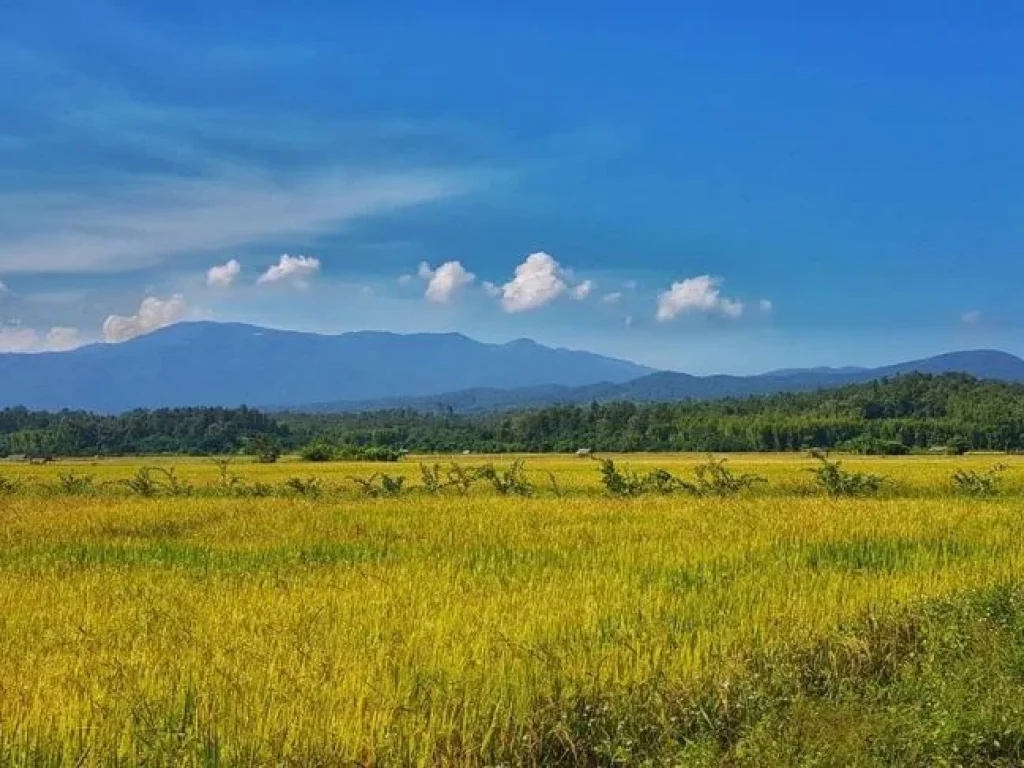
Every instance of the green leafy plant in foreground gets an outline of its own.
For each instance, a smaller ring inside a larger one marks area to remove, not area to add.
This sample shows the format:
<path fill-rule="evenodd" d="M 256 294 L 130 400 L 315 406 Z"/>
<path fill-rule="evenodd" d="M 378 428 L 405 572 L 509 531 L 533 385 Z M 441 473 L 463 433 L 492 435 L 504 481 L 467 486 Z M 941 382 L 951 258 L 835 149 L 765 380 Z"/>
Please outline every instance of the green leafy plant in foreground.
<path fill-rule="evenodd" d="M 973 497 L 982 497 L 993 496 L 998 493 L 1002 474 L 1008 468 L 1003 464 L 998 464 L 981 473 L 975 470 L 960 469 L 955 472 L 952 477 L 953 486 L 956 493 Z"/>
<path fill-rule="evenodd" d="M 820 462 L 819 466 L 808 470 L 813 474 L 818 485 L 829 495 L 835 497 L 846 497 L 869 496 L 878 495 L 886 480 L 881 476 L 862 472 L 851 471 L 843 469 L 840 461 L 831 461 L 823 453 L 816 453 L 812 455 Z"/>

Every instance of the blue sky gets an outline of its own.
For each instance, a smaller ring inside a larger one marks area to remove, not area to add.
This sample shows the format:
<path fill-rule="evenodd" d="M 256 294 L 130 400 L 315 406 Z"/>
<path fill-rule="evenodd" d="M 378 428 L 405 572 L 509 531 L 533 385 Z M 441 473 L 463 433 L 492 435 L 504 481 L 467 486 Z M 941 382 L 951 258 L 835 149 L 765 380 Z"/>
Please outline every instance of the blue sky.
<path fill-rule="evenodd" d="M 60 349 L 94 339 L 115 342 L 180 319 L 209 318 L 329 332 L 363 329 L 458 331 L 492 342 L 527 336 L 549 344 L 585 348 L 691 372 L 749 372 L 796 365 L 877 364 L 960 348 L 996 347 L 1023 354 L 1024 210 L 1024 14 L 1011 4 L 863 3 L 843 12 L 808 3 L 762 3 L 644 4 L 638 10 L 611 3 L 506 4 L 500 9 L 477 3 L 180 3 L 42 2 L 0 5 L 0 350 Z"/>

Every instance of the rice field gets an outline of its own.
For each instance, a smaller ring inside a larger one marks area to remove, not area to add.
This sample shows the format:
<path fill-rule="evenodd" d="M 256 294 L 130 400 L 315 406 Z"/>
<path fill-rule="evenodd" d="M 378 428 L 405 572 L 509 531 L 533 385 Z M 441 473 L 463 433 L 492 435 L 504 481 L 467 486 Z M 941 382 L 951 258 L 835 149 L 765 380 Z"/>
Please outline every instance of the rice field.
<path fill-rule="evenodd" d="M 1003 456 L 846 458 L 843 465 L 891 478 L 878 498 L 831 499 L 815 489 L 806 456 L 731 456 L 728 467 L 764 476 L 769 482 L 731 498 L 646 495 L 632 500 L 607 497 L 593 461 L 561 457 L 524 457 L 534 497 L 502 497 L 481 484 L 464 494 L 419 490 L 420 461 L 509 464 L 513 457 L 407 458 L 396 464 L 233 463 L 229 471 L 244 483 L 279 488 L 291 478 L 318 477 L 320 493 L 231 494 L 222 469 L 198 459 L 68 461 L 41 466 L 0 463 L 12 491 L 0 494 L 0 765 L 771 765 L 1018 764 L 1024 753 L 1024 603 L 1018 586 L 1024 557 L 1024 458 Z M 997 495 L 968 499 L 953 493 L 950 477 L 960 467 L 983 471 L 999 461 L 1008 467 Z M 171 467 L 191 492 L 140 497 L 125 484 L 143 465 Z M 369 498 L 349 479 L 381 472 L 409 478 L 401 496 Z M 621 456 L 623 465 L 687 474 L 704 456 Z M 61 486 L 68 473 L 92 478 L 87 487 Z"/>

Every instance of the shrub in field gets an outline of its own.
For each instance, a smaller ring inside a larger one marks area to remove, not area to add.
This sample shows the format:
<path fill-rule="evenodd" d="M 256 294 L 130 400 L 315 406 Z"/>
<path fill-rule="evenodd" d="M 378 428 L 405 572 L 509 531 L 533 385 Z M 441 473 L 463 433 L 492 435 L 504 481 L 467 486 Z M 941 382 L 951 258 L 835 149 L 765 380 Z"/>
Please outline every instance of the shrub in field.
<path fill-rule="evenodd" d="M 726 466 L 726 458 L 716 460 L 713 456 L 709 456 L 707 462 L 696 467 L 696 490 L 699 495 L 710 495 L 723 497 L 734 496 L 756 485 L 768 483 L 765 478 L 749 473 L 738 475 L 733 474 Z"/>
<path fill-rule="evenodd" d="M 256 482 L 250 484 L 243 481 L 231 486 L 232 492 L 241 497 L 262 498 L 270 497 L 274 495 L 274 487 L 268 483 Z"/>
<path fill-rule="evenodd" d="M 283 485 L 286 492 L 295 495 L 310 498 L 317 498 L 321 496 L 323 492 L 323 488 L 321 480 L 316 477 L 311 476 L 306 478 L 296 477 L 292 477 L 285 481 Z"/>
<path fill-rule="evenodd" d="M 557 478 L 554 473 L 549 471 L 547 474 L 548 476 L 553 495 L 557 498 L 563 498 L 567 495 L 565 491 L 558 482 Z"/>
<path fill-rule="evenodd" d="M 635 472 L 619 470 L 612 459 L 599 459 L 602 484 L 610 495 L 623 498 L 640 496 L 648 485 L 646 479 Z"/>
<path fill-rule="evenodd" d="M 128 489 L 137 495 L 145 497 L 149 497 L 156 496 L 160 489 L 159 483 L 153 474 L 153 470 L 148 467 L 140 467 L 132 477 L 124 482 Z"/>
<path fill-rule="evenodd" d="M 884 485 L 884 478 L 873 474 L 843 470 L 840 461 L 829 461 L 826 455 L 816 454 L 815 458 L 820 462 L 820 466 L 810 470 L 815 476 L 816 482 L 829 496 L 869 496 L 877 494 Z"/>
<path fill-rule="evenodd" d="M 266 464 L 276 463 L 281 454 L 281 450 L 276 440 L 272 437 L 263 433 L 257 433 L 248 439 L 246 447 L 247 453 L 256 457 L 259 462 Z"/>
<path fill-rule="evenodd" d="M 478 478 L 477 473 L 472 469 L 452 461 L 447 472 L 448 485 L 455 488 L 459 493 L 463 495 L 467 494 Z"/>
<path fill-rule="evenodd" d="M 766 483 L 766 479 L 751 474 L 735 475 L 725 466 L 726 460 L 709 457 L 707 462 L 696 467 L 695 480 L 691 482 L 677 477 L 665 469 L 657 468 L 643 475 L 618 469 L 612 460 L 601 459 L 602 483 L 610 495 L 622 497 L 638 496 L 648 492 L 666 495 L 677 492 L 683 492 L 696 496 L 715 496 L 724 497 L 733 496 L 757 484 Z"/>
<path fill-rule="evenodd" d="M 861 436 L 840 444 L 839 449 L 845 451 L 865 455 L 894 456 L 907 455 L 911 452 L 908 447 L 899 441 L 885 440 L 867 436 Z"/>
<path fill-rule="evenodd" d="M 351 449 L 342 451 L 340 457 L 346 459 L 358 461 L 381 462 L 398 462 L 404 453 L 398 449 L 391 447 L 368 447 Z"/>
<path fill-rule="evenodd" d="M 651 471 L 642 477 L 642 491 L 649 491 L 667 495 L 682 490 L 697 494 L 697 488 L 691 484 L 676 477 L 666 470 L 658 468 Z"/>
<path fill-rule="evenodd" d="M 232 457 L 211 457 L 211 462 L 218 468 L 218 479 L 217 484 L 220 489 L 225 490 L 229 490 L 236 487 L 244 482 L 240 476 L 231 472 L 230 470 L 233 459 Z"/>
<path fill-rule="evenodd" d="M 357 485 L 363 495 L 374 498 L 382 496 L 393 497 L 400 495 L 404 487 L 405 478 L 400 476 L 393 476 L 382 473 L 375 473 L 368 478 L 349 477 L 351 481 Z"/>
<path fill-rule="evenodd" d="M 20 482 L 6 477 L 0 476 L 0 495 L 12 495 L 22 488 Z"/>
<path fill-rule="evenodd" d="M 952 482 L 956 493 L 974 497 L 994 496 L 998 493 L 1002 473 L 1008 468 L 1002 464 L 998 464 L 983 473 L 972 470 L 959 469 L 952 475 Z"/>
<path fill-rule="evenodd" d="M 422 463 L 419 465 L 423 489 L 432 494 L 439 494 L 445 485 L 441 478 L 441 467 L 436 462 L 432 467 Z"/>
<path fill-rule="evenodd" d="M 87 493 L 94 489 L 94 477 L 87 475 L 79 475 L 73 472 L 59 474 L 59 482 L 58 489 L 61 494 L 70 495 L 77 495 Z"/>
<path fill-rule="evenodd" d="M 525 463 L 521 460 L 516 460 L 508 470 L 498 470 L 491 464 L 484 465 L 476 470 L 479 477 L 489 482 L 500 495 L 515 495 L 527 497 L 533 494 L 533 486 L 526 477 L 523 467 Z"/>
<path fill-rule="evenodd" d="M 300 451 L 300 456 L 304 461 L 315 462 L 328 462 L 334 460 L 337 455 L 337 450 L 335 446 L 323 440 L 316 440 L 303 447 Z"/>

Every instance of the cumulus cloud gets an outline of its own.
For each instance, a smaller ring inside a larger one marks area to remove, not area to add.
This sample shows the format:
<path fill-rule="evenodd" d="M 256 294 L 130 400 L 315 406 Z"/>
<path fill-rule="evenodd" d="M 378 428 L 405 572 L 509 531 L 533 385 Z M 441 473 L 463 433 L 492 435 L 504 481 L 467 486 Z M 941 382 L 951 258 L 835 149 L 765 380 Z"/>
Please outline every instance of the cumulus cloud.
<path fill-rule="evenodd" d="M 622 297 L 622 292 L 611 292 L 604 295 L 601 300 L 603 304 L 612 305 L 619 303 Z"/>
<path fill-rule="evenodd" d="M 682 313 L 691 313 L 720 314 L 730 318 L 739 318 L 745 309 L 742 301 L 722 296 L 720 288 L 722 280 L 705 274 L 673 283 L 669 289 L 658 295 L 657 318 L 660 322 L 670 321 Z"/>
<path fill-rule="evenodd" d="M 237 259 L 232 259 L 222 265 L 218 265 L 213 267 L 208 270 L 206 278 L 207 285 L 211 287 L 225 288 L 232 286 L 241 273 L 241 264 Z"/>
<path fill-rule="evenodd" d="M 78 328 L 70 327 L 54 327 L 48 332 L 45 343 L 46 348 L 53 351 L 67 351 L 79 347 L 82 343 L 81 334 Z"/>
<path fill-rule="evenodd" d="M 423 280 L 428 281 L 432 278 L 434 271 L 426 261 L 421 261 L 419 265 L 418 264 L 417 275 Z"/>
<path fill-rule="evenodd" d="M 982 319 L 982 314 L 980 310 L 971 310 L 964 313 L 961 317 L 961 322 L 967 325 L 978 325 Z"/>
<path fill-rule="evenodd" d="M 773 309 L 773 303 L 771 300 L 761 298 L 758 303 L 759 309 L 763 312 L 771 312 Z"/>
<path fill-rule="evenodd" d="M 432 303 L 445 304 L 449 303 L 458 290 L 474 281 L 475 275 L 464 268 L 460 261 L 450 261 L 441 265 L 435 270 L 429 270 L 430 274 L 425 294 L 425 298 Z"/>
<path fill-rule="evenodd" d="M 0 353 L 37 351 L 39 347 L 39 336 L 35 330 L 18 325 L 0 326 Z"/>
<path fill-rule="evenodd" d="M 524 262 L 517 266 L 512 280 L 502 286 L 502 306 L 506 312 L 513 313 L 536 309 L 549 303 L 565 293 L 568 287 L 566 281 L 567 273 L 552 256 L 543 252 L 538 252 L 529 255 Z"/>
<path fill-rule="evenodd" d="M 582 301 L 588 298 L 595 288 L 595 284 L 590 280 L 586 280 L 573 287 L 570 294 L 573 299 L 578 301 Z"/>
<path fill-rule="evenodd" d="M 408 273 L 399 276 L 398 281 L 399 285 L 404 286 L 408 286 L 412 284 L 415 279 L 415 275 Z"/>
<path fill-rule="evenodd" d="M 288 254 L 283 254 L 276 265 L 271 266 L 267 271 L 258 278 L 258 284 L 269 284 L 283 282 L 289 282 L 298 287 L 306 287 L 310 278 L 320 270 L 320 262 L 317 258 L 302 256 L 292 256 Z"/>
<path fill-rule="evenodd" d="M 102 330 L 104 342 L 113 343 L 122 342 L 181 321 L 188 315 L 188 307 L 182 294 L 176 294 L 165 300 L 154 297 L 148 297 L 142 301 L 137 313 L 131 316 L 111 315 L 104 321 Z"/>
<path fill-rule="evenodd" d="M 23 353 L 53 351 L 66 351 L 81 346 L 82 342 L 79 330 L 75 328 L 65 327 L 54 327 L 44 336 L 32 328 L 24 326 L 19 323 L 8 324 L 0 327 L 0 353 Z"/>
<path fill-rule="evenodd" d="M 495 298 L 502 295 L 502 288 L 494 283 L 488 281 L 482 282 L 482 288 L 487 295 Z"/>

